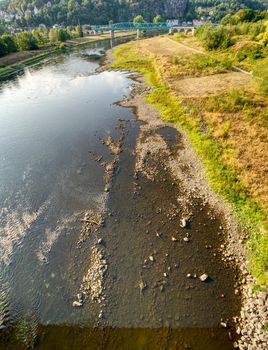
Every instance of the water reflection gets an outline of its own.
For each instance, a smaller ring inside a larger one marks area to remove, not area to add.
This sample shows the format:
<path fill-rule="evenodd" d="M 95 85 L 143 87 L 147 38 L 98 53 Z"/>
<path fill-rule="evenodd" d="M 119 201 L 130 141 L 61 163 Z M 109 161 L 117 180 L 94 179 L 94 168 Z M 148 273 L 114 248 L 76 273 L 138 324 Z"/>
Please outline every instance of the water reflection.
<path fill-rule="evenodd" d="M 82 58 L 84 54 L 97 51 L 95 47 L 66 55 L 60 55 L 53 60 L 36 68 L 27 69 L 23 75 L 2 84 L 0 92 L 0 284 L 0 327 L 20 319 L 30 318 L 33 325 L 40 319 L 44 323 L 62 323 L 72 320 L 80 324 L 81 319 L 90 319 L 90 314 L 74 315 L 68 300 L 73 292 L 69 290 L 68 266 L 72 263 L 69 258 L 79 234 L 79 217 L 86 208 L 91 207 L 104 208 L 106 197 L 103 193 L 103 170 L 96 167 L 94 160 L 89 157 L 88 151 L 100 148 L 100 139 L 115 129 L 118 118 L 128 119 L 134 117 L 130 111 L 119 107 L 114 103 L 129 93 L 131 82 L 127 75 L 119 72 L 104 72 L 96 75 L 97 62 Z M 99 46 L 99 52 L 103 52 L 103 46 Z"/>

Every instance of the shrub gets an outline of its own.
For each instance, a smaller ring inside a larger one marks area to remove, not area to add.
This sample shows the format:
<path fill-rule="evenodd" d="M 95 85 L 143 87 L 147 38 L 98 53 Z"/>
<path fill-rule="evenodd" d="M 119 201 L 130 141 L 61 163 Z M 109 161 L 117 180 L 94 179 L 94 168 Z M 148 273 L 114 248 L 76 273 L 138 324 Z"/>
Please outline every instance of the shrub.
<path fill-rule="evenodd" d="M 64 29 L 51 29 L 49 32 L 49 38 L 50 42 L 54 43 L 57 42 L 64 42 L 69 39 L 71 38 L 71 36 L 68 30 Z"/>
<path fill-rule="evenodd" d="M 6 44 L 5 43 L 0 36 L 0 57 L 3 56 L 8 53 Z"/>
<path fill-rule="evenodd" d="M 16 43 L 20 51 L 30 50 L 34 50 L 38 48 L 38 44 L 36 39 L 31 32 L 24 32 L 17 34 L 15 37 Z"/>
<path fill-rule="evenodd" d="M 47 43 L 48 41 L 46 32 L 43 31 L 39 29 L 34 29 L 32 32 L 33 36 L 34 36 L 38 43 L 38 45 L 43 45 Z"/>
<path fill-rule="evenodd" d="M 255 42 L 246 41 L 238 43 L 235 47 L 236 57 L 238 60 L 240 62 L 246 59 L 247 58 L 255 60 L 259 58 L 263 57 L 263 54 L 261 45 Z"/>
<path fill-rule="evenodd" d="M 203 26 L 202 29 L 198 30 L 196 35 L 199 37 L 203 44 L 206 49 L 211 50 L 217 49 L 220 48 L 226 48 L 230 46 L 231 44 L 231 37 L 230 33 L 227 28 L 226 28 L 222 26 L 221 25 L 214 28 L 211 24 L 210 24 Z"/>
<path fill-rule="evenodd" d="M 133 19 L 134 24 L 135 23 L 144 23 L 145 22 L 143 16 L 139 15 L 137 16 Z"/>
<path fill-rule="evenodd" d="M 18 48 L 16 43 L 15 38 L 14 36 L 8 34 L 4 34 L 1 38 L 2 40 L 5 44 L 7 48 L 7 52 L 9 53 L 18 51 Z"/>

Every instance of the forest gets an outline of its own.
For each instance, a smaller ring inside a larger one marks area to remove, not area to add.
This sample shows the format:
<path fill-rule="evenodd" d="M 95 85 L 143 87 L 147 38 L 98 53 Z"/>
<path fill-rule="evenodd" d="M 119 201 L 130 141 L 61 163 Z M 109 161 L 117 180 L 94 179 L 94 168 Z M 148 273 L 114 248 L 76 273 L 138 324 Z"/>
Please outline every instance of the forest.
<path fill-rule="evenodd" d="M 36 26 L 40 24 L 51 26 L 56 23 L 61 25 L 100 24 L 108 23 L 108 21 L 120 22 L 132 20 L 136 16 L 141 14 L 146 21 L 151 21 L 157 15 L 161 15 L 163 19 L 170 18 L 170 14 L 173 13 L 175 18 L 182 16 L 178 11 L 174 11 L 178 6 L 179 0 L 77 0 L 0 0 L 0 9 L 8 12 L 14 15 L 12 22 L 19 27 Z M 214 21 L 218 21 L 229 13 L 235 13 L 240 9 L 247 8 L 257 10 L 263 10 L 267 9 L 268 1 L 264 0 L 255 1 L 251 0 L 233 0 L 229 1 L 225 0 L 185 0 L 186 6 L 182 5 L 183 17 L 186 21 L 203 17 L 209 17 Z M 184 3 L 184 1 L 179 2 Z"/>

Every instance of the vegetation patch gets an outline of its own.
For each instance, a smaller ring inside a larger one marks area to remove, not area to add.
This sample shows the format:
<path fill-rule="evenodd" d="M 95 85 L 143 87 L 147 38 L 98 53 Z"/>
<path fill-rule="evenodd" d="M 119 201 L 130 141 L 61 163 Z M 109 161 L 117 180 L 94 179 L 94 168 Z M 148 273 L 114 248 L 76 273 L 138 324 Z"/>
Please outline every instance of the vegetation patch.
<path fill-rule="evenodd" d="M 239 180 L 236 171 L 225 164 L 223 157 L 223 150 L 220 143 L 216 140 L 210 132 L 205 132 L 202 123 L 201 118 L 193 111 L 186 111 L 181 100 L 174 96 L 167 84 L 163 82 L 157 67 L 156 63 L 152 57 L 141 56 L 137 51 L 136 44 L 133 43 L 124 45 L 114 51 L 115 59 L 115 63 L 111 66 L 114 68 L 139 71 L 145 75 L 148 83 L 154 87 L 154 91 L 146 95 L 147 101 L 159 109 L 164 120 L 178 124 L 184 129 L 188 136 L 190 141 L 199 157 L 201 158 L 205 167 L 207 176 L 214 190 L 220 194 L 226 201 L 232 205 L 237 216 L 240 222 L 250 235 L 248 246 L 250 261 L 250 268 L 253 274 L 259 279 L 260 283 L 268 284 L 268 240 L 266 220 L 265 214 L 253 199 L 249 195 L 247 190 Z M 234 93 L 230 98 L 230 108 L 235 105 L 234 101 L 241 98 Z M 244 108 L 246 101 L 241 99 L 239 108 Z"/>

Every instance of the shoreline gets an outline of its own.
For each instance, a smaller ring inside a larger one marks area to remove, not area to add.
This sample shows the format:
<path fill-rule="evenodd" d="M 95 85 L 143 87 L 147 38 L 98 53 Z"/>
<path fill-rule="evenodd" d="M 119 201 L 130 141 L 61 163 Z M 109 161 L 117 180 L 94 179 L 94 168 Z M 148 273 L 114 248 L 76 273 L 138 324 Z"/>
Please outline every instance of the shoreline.
<path fill-rule="evenodd" d="M 143 95 L 154 88 L 149 88 L 144 78 L 141 74 L 136 72 L 135 77 L 138 82 L 134 84 L 133 90 L 130 97 L 120 103 L 122 106 L 134 108 L 138 119 L 146 124 L 140 128 L 142 134 L 142 128 L 154 128 L 167 125 L 177 129 L 183 136 L 183 141 L 186 151 L 177 161 L 185 161 L 189 162 L 195 178 L 190 180 L 191 186 L 198 188 L 199 193 L 204 200 L 209 202 L 217 211 L 223 215 L 226 226 L 223 231 L 225 232 L 225 244 L 221 246 L 222 253 L 224 257 L 223 264 L 230 263 L 235 268 L 239 269 L 240 275 L 235 286 L 235 294 L 241 297 L 241 308 L 240 315 L 234 318 L 236 326 L 236 334 L 241 338 L 233 343 L 234 348 L 245 349 L 266 349 L 268 342 L 268 336 L 267 331 L 263 325 L 267 325 L 268 313 L 267 309 L 268 303 L 268 288 L 260 291 L 255 290 L 258 283 L 257 279 L 250 274 L 247 269 L 248 263 L 245 247 L 243 245 L 245 238 L 245 234 L 239 225 L 230 205 L 225 202 L 220 196 L 213 191 L 208 183 L 201 161 L 194 150 L 187 136 L 182 128 L 174 123 L 166 123 L 161 117 L 161 112 L 146 101 Z M 106 60 L 101 70 L 109 68 L 114 61 L 112 50 L 107 51 Z M 177 163 L 173 161 L 170 165 L 172 170 L 172 175 L 183 181 L 183 177 L 178 170 Z"/>

